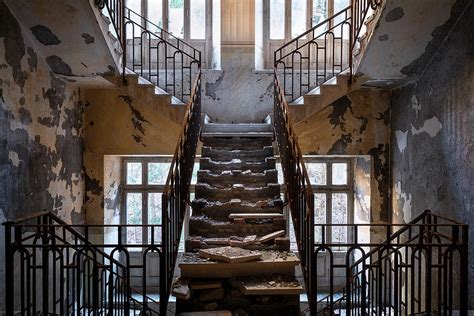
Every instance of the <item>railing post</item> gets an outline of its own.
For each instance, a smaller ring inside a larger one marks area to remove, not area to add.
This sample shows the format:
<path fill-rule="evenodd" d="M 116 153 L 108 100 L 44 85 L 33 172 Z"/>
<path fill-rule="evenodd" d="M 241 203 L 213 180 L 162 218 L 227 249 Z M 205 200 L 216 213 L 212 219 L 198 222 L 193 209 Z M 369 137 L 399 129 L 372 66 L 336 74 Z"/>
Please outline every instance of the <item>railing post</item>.
<path fill-rule="evenodd" d="M 122 45 L 122 69 L 123 83 L 125 86 L 126 82 L 126 69 L 127 49 L 126 42 L 127 38 L 126 33 L 125 12 L 125 0 L 120 0 L 120 16 L 119 14 L 121 26 L 120 27 L 120 34 L 119 34 Z M 133 40 L 133 34 L 132 36 L 132 42 Z"/>
<path fill-rule="evenodd" d="M 47 315 L 49 312 L 49 258 L 48 254 L 49 250 L 47 245 L 48 243 L 48 226 L 44 226 L 43 230 L 42 239 L 42 278 L 42 282 L 43 290 L 42 295 L 43 303 L 42 301 L 43 314 Z M 43 219 L 42 224 L 44 225 L 48 225 L 50 221 L 46 221 L 47 218 L 43 216 L 42 219 Z"/>
<path fill-rule="evenodd" d="M 12 244 L 11 234 L 12 232 L 12 222 L 4 222 L 5 230 L 5 308 L 6 316 L 14 316 L 14 248 Z"/>
<path fill-rule="evenodd" d="M 168 214 L 168 200 L 167 193 L 163 193 L 162 196 L 162 256 L 160 256 L 160 298 L 159 302 L 160 306 L 160 315 L 166 315 L 167 306 L 168 298 L 168 286 L 167 281 L 168 271 L 168 256 L 170 255 L 168 252 L 168 221 L 169 223 Z"/>
<path fill-rule="evenodd" d="M 469 256 L 469 226 L 463 224 L 462 229 L 462 241 L 460 257 L 460 293 L 465 293 L 461 295 L 460 310 L 460 316 L 468 316 L 469 279 L 469 268 L 468 264 L 469 264 L 468 260 Z"/>

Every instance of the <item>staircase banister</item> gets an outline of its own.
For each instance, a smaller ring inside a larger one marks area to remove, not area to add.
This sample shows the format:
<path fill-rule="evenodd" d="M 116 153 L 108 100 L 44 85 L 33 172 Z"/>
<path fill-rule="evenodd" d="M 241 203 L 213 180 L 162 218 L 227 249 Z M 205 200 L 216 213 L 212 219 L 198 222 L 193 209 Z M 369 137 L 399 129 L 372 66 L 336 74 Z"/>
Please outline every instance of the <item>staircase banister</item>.
<path fill-rule="evenodd" d="M 174 166 L 175 166 L 180 155 L 180 148 L 181 144 L 185 138 L 186 133 L 186 129 L 190 120 L 190 117 L 193 109 L 192 109 L 197 93 L 199 93 L 198 89 L 199 83 L 201 79 L 201 70 L 199 69 L 197 77 L 193 84 L 193 89 L 185 111 L 185 115 L 183 119 L 183 122 L 173 157 L 163 191 L 163 193 L 168 195 L 171 191 L 171 187 L 173 176 Z"/>
<path fill-rule="evenodd" d="M 193 52 L 197 52 L 199 56 L 199 60 L 194 56 L 192 56 L 181 48 L 173 44 L 173 43 L 153 32 L 148 30 L 148 29 L 135 21 L 129 19 L 124 23 L 125 29 L 128 24 L 132 24 L 135 25 L 142 30 L 141 34 L 148 34 L 155 37 L 180 52 L 193 60 L 193 62 L 198 62 L 200 65 L 200 57 L 201 52 L 198 50 L 187 44 L 189 47 L 193 49 Z"/>
<path fill-rule="evenodd" d="M 36 212 L 26 216 L 11 220 L 8 220 L 2 223 L 2 225 L 17 225 L 23 222 L 31 220 L 42 216 L 47 215 L 51 213 L 50 211 L 44 210 L 45 211 Z"/>
<path fill-rule="evenodd" d="M 148 19 L 149 18 L 144 17 L 140 14 L 133 10 L 125 6 L 125 10 L 128 10 L 147 23 L 152 25 L 160 30 L 160 33 L 165 34 L 169 37 L 170 37 L 174 39 L 178 42 L 178 46 L 174 48 L 180 49 L 179 44 L 182 44 L 191 49 L 200 53 L 200 51 L 189 44 L 182 39 L 181 39 L 177 37 L 172 34 Z M 127 17 L 130 19 L 130 16 Z M 163 38 L 163 40 L 167 40 L 165 39 Z"/>
<path fill-rule="evenodd" d="M 298 137 L 294 131 L 293 131 L 291 114 L 289 110 L 289 107 L 286 100 L 283 96 L 284 96 L 284 92 L 281 87 L 279 80 L 276 74 L 276 68 L 274 68 L 275 89 L 278 89 L 281 98 L 280 100 L 283 106 L 284 112 L 287 119 L 288 131 L 290 136 L 297 151 L 297 156 L 301 158 L 301 160 L 297 166 L 299 169 L 301 164 L 301 170 L 305 180 L 306 184 L 307 193 L 310 195 L 314 195 L 312 188 L 311 182 L 310 182 L 306 166 L 303 160 L 303 155 L 300 147 L 298 141 Z"/>
<path fill-rule="evenodd" d="M 318 28 L 328 23 L 343 13 L 344 13 L 349 10 L 352 9 L 352 5 L 349 5 L 349 6 L 343 9 L 342 10 L 323 21 L 314 26 L 285 44 L 280 47 L 274 52 L 276 58 L 277 51 L 278 52 L 280 52 L 285 48 L 296 42 L 296 47 L 293 49 L 298 49 L 310 43 L 313 40 L 305 38 L 309 33 L 313 32 L 313 39 L 318 37 L 322 35 L 328 31 L 326 30 L 320 32 L 322 33 L 317 36 L 314 36 L 314 31 Z M 277 60 L 275 57 L 275 62 L 279 61 L 284 58 L 288 56 L 289 54 L 284 55 L 286 56 L 281 56 L 281 53 L 280 56 Z M 306 40 L 306 41 L 303 45 L 299 46 L 297 42 L 301 40 Z"/>

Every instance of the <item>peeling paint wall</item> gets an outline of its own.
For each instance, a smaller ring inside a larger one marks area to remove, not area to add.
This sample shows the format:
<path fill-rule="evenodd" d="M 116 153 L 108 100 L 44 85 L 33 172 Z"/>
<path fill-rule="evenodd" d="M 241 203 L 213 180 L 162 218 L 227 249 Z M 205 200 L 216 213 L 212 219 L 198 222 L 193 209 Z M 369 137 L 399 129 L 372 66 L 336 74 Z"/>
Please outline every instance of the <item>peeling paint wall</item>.
<path fill-rule="evenodd" d="M 23 29 L 4 3 L 0 0 L 0 223 L 44 210 L 52 211 L 67 222 L 79 224 L 84 222 L 83 201 L 84 182 L 82 153 L 83 149 L 83 111 L 86 103 L 81 90 L 58 78 L 50 70 L 47 64 L 40 56 L 26 34 L 28 30 Z M 4 279 L 4 260 L 0 260 L 0 293 L 3 293 Z M 0 257 L 4 257 L 4 229 L 0 228 Z M 3 310 L 4 299 L 0 303 L 0 310 Z"/>
<path fill-rule="evenodd" d="M 262 122 L 265 117 L 273 111 L 273 72 L 254 72 L 254 48 L 236 47 L 222 47 L 222 70 L 203 70 L 202 104 L 203 108 L 203 112 L 210 116 L 214 122 L 227 123 L 238 123 L 251 122 L 258 123 Z"/>
<path fill-rule="evenodd" d="M 363 88 L 352 92 L 324 108 L 310 119 L 298 124 L 296 131 L 299 137 L 299 141 L 303 154 L 338 155 L 369 155 L 371 159 L 371 192 L 370 205 L 372 222 L 389 222 L 389 164 L 390 142 L 390 108 L 389 103 L 390 93 L 385 90 Z"/>
<path fill-rule="evenodd" d="M 84 178 L 82 171 L 82 159 L 83 143 L 82 132 L 83 112 L 86 103 L 81 90 L 58 78 L 50 71 L 45 61 L 38 56 L 32 44 L 19 24 L 4 3 L 0 2 L 0 79 L 0 149 L 1 171 L 0 185 L 2 189 L 0 197 L 0 208 L 6 217 L 11 219 L 45 209 L 54 211 L 67 222 L 82 223 L 82 195 Z"/>
<path fill-rule="evenodd" d="M 85 110 L 84 131 L 85 150 L 84 154 L 85 176 L 85 206 L 88 224 L 104 224 L 114 220 L 115 203 L 118 203 L 117 196 L 119 188 L 120 178 L 114 183 L 114 178 L 120 168 L 120 155 L 173 155 L 181 126 L 160 113 L 160 111 L 149 104 L 145 104 L 117 89 L 95 89 L 86 91 L 86 97 L 89 103 Z M 105 237 L 100 234 L 99 239 Z"/>
<path fill-rule="evenodd" d="M 456 219 L 461 222 L 470 224 L 470 296 L 468 300 L 471 304 L 470 309 L 474 308 L 474 245 L 472 241 L 474 237 L 474 217 L 472 216 L 473 182 L 472 172 L 474 165 L 472 158 L 474 115 L 474 36 L 472 30 L 474 23 L 474 11 L 472 3 L 446 41 L 434 55 L 422 57 L 416 64 L 427 70 L 419 80 L 394 91 L 391 99 L 392 109 L 392 143 L 394 144 L 391 156 L 393 199 L 393 221 L 397 223 L 406 222 L 426 209 Z"/>

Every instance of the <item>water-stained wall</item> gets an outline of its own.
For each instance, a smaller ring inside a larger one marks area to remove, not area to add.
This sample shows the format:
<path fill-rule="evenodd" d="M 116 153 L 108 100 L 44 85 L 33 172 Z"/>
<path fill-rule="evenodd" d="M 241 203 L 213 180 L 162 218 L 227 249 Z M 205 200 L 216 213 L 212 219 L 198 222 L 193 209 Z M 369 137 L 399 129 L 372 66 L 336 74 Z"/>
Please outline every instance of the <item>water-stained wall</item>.
<path fill-rule="evenodd" d="M 82 90 L 57 77 L 52 71 L 29 39 L 28 30 L 23 29 L 4 3 L 0 0 L 0 222 L 13 219 L 44 210 L 52 211 L 69 223 L 82 223 L 84 219 L 83 204 L 83 192 L 84 182 L 82 153 L 83 149 L 82 126 L 85 103 Z M 4 258 L 4 229 L 0 224 L 0 257 Z M 0 293 L 3 293 L 4 279 L 3 260 L 0 260 Z M 0 303 L 0 310 L 3 310 L 4 299 Z"/>
<path fill-rule="evenodd" d="M 85 149 L 84 154 L 85 176 L 85 206 L 88 224 L 104 224 L 104 220 L 109 223 L 117 212 L 120 205 L 120 177 L 116 175 L 120 173 L 120 156 L 133 155 L 173 155 L 175 149 L 181 125 L 173 121 L 169 117 L 162 114 L 159 109 L 151 104 L 143 103 L 120 89 L 95 89 L 86 91 L 86 97 L 88 101 L 88 105 L 85 110 L 84 129 Z"/>
<path fill-rule="evenodd" d="M 8 219 L 18 217 L 45 209 L 54 211 L 67 221 L 77 223 L 82 221 L 82 190 L 83 184 L 82 161 L 83 140 L 82 134 L 83 111 L 86 104 L 83 97 L 83 91 L 67 82 L 56 77 L 44 60 L 37 52 L 27 34 L 28 30 L 23 29 L 4 3 L 0 1 L 0 77 L 0 157 L 1 161 L 0 184 L 2 188 L 0 199 L 0 209 Z"/>
<path fill-rule="evenodd" d="M 425 209 L 429 209 L 436 213 L 444 215 L 470 225 L 470 241 L 474 240 L 474 219 L 472 215 L 473 187 L 472 172 L 474 165 L 472 158 L 474 103 L 474 34 L 471 29 L 474 24 L 474 9 L 472 3 L 461 18 L 457 17 L 451 25 L 455 26 L 448 38 L 435 54 L 427 54 L 415 63 L 427 71 L 415 82 L 394 91 L 391 99 L 392 109 L 392 140 L 393 148 L 391 156 L 393 201 L 393 220 L 399 223 L 407 222 Z M 470 252 L 470 275 L 474 275 L 474 247 L 471 241 Z M 469 301 L 474 308 L 474 281 L 471 276 Z"/>
<path fill-rule="evenodd" d="M 323 108 L 320 112 L 298 125 L 296 131 L 299 137 L 299 144 L 304 154 L 335 155 L 367 155 L 371 157 L 371 165 L 370 169 L 371 183 L 370 196 L 371 222 L 389 222 L 389 186 L 390 120 L 390 106 L 389 102 L 390 92 L 385 90 L 363 88 L 354 91 Z"/>

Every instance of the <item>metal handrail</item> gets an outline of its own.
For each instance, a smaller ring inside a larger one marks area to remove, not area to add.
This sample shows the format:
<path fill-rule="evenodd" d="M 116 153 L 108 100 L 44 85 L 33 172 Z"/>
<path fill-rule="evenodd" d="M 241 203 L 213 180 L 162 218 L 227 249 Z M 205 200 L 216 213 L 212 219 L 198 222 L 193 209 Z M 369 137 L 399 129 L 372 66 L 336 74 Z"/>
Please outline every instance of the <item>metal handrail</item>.
<path fill-rule="evenodd" d="M 274 51 L 274 66 L 283 78 L 282 83 L 282 90 L 289 101 L 294 101 L 331 79 L 349 69 L 349 81 L 353 80 L 354 56 L 356 49 L 357 39 L 361 32 L 370 8 L 375 10 L 383 6 L 384 0 L 352 0 L 350 5 L 286 43 Z M 325 26 L 327 30 L 318 30 Z M 345 41 L 349 43 L 347 48 Z"/>

